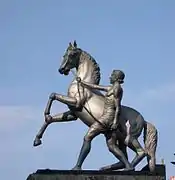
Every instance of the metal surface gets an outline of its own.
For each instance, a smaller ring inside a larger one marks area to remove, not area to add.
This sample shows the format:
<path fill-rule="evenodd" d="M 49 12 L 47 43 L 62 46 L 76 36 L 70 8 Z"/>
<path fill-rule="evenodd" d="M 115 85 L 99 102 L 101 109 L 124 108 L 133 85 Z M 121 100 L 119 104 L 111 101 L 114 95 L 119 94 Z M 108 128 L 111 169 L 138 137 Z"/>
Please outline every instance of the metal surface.
<path fill-rule="evenodd" d="M 133 108 L 121 105 L 121 108 L 118 128 L 115 132 L 117 133 L 112 133 L 114 136 L 111 141 L 109 146 L 108 138 L 111 137 L 111 131 L 102 132 L 100 133 L 104 133 L 107 140 L 107 144 L 109 149 L 121 162 L 101 168 L 101 170 L 114 170 L 124 168 L 129 164 L 134 167 L 147 155 L 148 164 L 151 172 L 155 170 L 155 155 L 157 144 L 157 131 L 154 125 L 144 120 L 141 114 Z M 75 77 L 69 86 L 67 95 L 63 95 L 56 93 L 52 93 L 49 98 L 45 111 L 45 121 L 35 138 L 34 142 L 34 146 L 37 146 L 41 144 L 41 139 L 43 135 L 49 124 L 56 122 L 63 122 L 74 121 L 78 119 L 82 120 L 85 124 L 91 128 L 96 123 L 95 119 L 99 119 L 102 117 L 105 106 L 105 101 L 106 97 L 98 90 L 84 87 L 77 82 L 77 78 Z M 75 68 L 77 77 L 80 77 L 84 82 L 96 85 L 98 85 L 100 81 L 100 70 L 99 66 L 91 55 L 77 47 L 76 41 L 74 44 L 69 43 L 69 45 L 63 57 L 63 60 L 60 66 L 59 71 L 61 74 L 68 75 L 71 69 Z M 83 146 L 85 150 L 81 150 L 79 158 L 76 165 L 73 169 L 81 169 L 82 164 L 90 150 L 90 143 L 86 143 L 92 140 L 85 134 Z M 50 115 L 50 111 L 52 103 L 56 100 L 63 103 L 67 105 L 69 109 L 67 112 L 62 113 L 52 116 Z M 127 161 L 127 157 L 126 146 L 133 150 L 136 154 L 131 164 Z M 145 146 L 143 149 L 138 141 L 138 138 L 144 129 L 144 142 Z M 117 149 L 118 156 L 114 152 L 114 148 Z M 129 167 L 125 168 L 129 170 Z"/>

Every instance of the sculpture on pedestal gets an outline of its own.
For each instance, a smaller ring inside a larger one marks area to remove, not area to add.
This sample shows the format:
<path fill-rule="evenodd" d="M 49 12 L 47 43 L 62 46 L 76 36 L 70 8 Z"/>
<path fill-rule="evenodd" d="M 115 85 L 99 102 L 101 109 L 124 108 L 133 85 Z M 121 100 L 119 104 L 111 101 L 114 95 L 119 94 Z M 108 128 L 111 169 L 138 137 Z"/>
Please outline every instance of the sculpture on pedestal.
<path fill-rule="evenodd" d="M 106 96 L 109 96 L 115 99 L 114 91 L 109 91 L 109 85 L 108 88 L 99 85 L 100 81 L 100 70 L 99 66 L 95 60 L 91 55 L 77 47 L 75 40 L 73 44 L 70 43 L 63 57 L 63 61 L 58 69 L 60 74 L 68 75 L 70 71 L 74 68 L 76 69 L 76 74 L 74 79 L 70 84 L 67 95 L 63 95 L 56 93 L 52 93 L 50 96 L 44 113 L 45 117 L 45 121 L 35 138 L 34 142 L 34 146 L 37 146 L 41 144 L 41 139 L 45 131 L 49 125 L 54 122 L 65 122 L 74 121 L 78 119 L 82 120 L 91 130 L 95 127 L 101 128 L 101 130 L 96 132 L 92 131 L 90 135 L 86 134 L 84 138 L 84 144 L 81 150 L 79 158 L 73 170 L 81 170 L 81 167 L 90 149 L 90 143 L 93 137 L 101 133 L 105 135 L 109 151 L 115 155 L 120 161 L 114 164 L 102 168 L 99 170 L 116 170 L 120 169 L 129 170 L 133 170 L 138 163 L 145 157 L 147 157 L 148 165 L 151 172 L 155 171 L 155 166 L 156 160 L 155 155 L 157 144 L 158 135 L 157 134 L 157 130 L 154 125 L 144 120 L 143 116 L 138 111 L 133 108 L 118 104 L 120 106 L 114 106 L 113 112 L 109 112 L 111 117 L 113 113 L 113 117 L 118 118 L 116 126 L 111 123 L 105 124 L 105 120 L 101 122 L 100 118 L 104 115 L 104 109 L 106 109 Z M 50 112 L 53 101 L 58 101 L 67 105 L 69 110 L 65 112 L 52 116 L 51 117 Z M 136 154 L 131 163 L 129 163 L 126 148 L 128 147 L 133 150 Z M 121 75 L 123 72 L 118 69 L 118 74 L 120 71 L 120 78 L 113 72 L 111 76 L 112 81 L 119 79 L 122 80 Z M 144 147 L 141 146 L 138 139 L 144 129 Z M 107 91 L 107 95 L 102 94 L 99 90 L 103 90 Z M 120 109 L 119 116 L 115 116 L 116 110 Z M 87 87 L 91 85 L 91 88 Z M 116 100 L 114 104 L 116 105 Z"/>

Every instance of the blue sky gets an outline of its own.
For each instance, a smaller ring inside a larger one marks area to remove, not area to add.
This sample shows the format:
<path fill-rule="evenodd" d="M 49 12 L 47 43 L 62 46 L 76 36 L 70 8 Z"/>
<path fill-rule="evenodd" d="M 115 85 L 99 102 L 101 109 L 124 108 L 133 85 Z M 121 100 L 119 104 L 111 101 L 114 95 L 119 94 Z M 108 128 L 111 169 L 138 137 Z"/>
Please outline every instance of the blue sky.
<path fill-rule="evenodd" d="M 33 172 L 40 168 L 71 169 L 75 164 L 87 127 L 79 121 L 70 123 L 58 124 L 54 124 L 49 127 L 43 139 L 43 145 L 37 148 L 32 147 L 34 137 L 39 129 L 44 120 L 43 113 L 48 97 L 51 92 L 57 92 L 62 94 L 66 94 L 68 86 L 74 76 L 70 75 L 67 77 L 59 75 L 57 70 L 61 62 L 61 59 L 70 41 L 77 40 L 79 47 L 88 52 L 93 56 L 100 65 L 102 75 L 101 84 L 108 84 L 108 77 L 113 69 L 122 69 L 126 75 L 123 104 L 131 106 L 140 111 L 148 121 L 156 125 L 159 131 L 159 138 L 157 154 L 157 163 L 160 163 L 163 157 L 165 161 L 167 170 L 167 178 L 171 175 L 175 175 L 175 168 L 169 162 L 174 158 L 173 154 L 175 150 L 174 137 L 174 133 L 175 82 L 174 78 L 175 56 L 174 52 L 175 46 L 175 26 L 174 22 L 175 14 L 175 1 L 171 0 L 164 1 L 162 0 L 146 1 L 134 0 L 116 1 L 118 0 L 104 1 L 97 0 L 83 2 L 79 0 L 70 1 L 66 0 L 53 1 L 42 0 L 32 1 L 12 0 L 2 0 L 0 3 L 0 21 L 1 25 L 0 32 L 0 123 L 0 139 L 1 145 L 0 152 L 1 156 L 0 167 L 1 176 L 4 180 L 13 178 L 21 180 L 25 179 L 29 173 Z M 117 161 L 107 150 L 103 136 L 99 136 L 93 142 L 92 150 L 84 164 L 84 169 L 97 169 L 102 166 Z M 66 106 L 60 103 L 55 103 L 53 113 L 66 111 Z M 138 169 L 145 165 L 143 161 L 138 167 Z M 129 150 L 130 159 L 133 155 Z"/>

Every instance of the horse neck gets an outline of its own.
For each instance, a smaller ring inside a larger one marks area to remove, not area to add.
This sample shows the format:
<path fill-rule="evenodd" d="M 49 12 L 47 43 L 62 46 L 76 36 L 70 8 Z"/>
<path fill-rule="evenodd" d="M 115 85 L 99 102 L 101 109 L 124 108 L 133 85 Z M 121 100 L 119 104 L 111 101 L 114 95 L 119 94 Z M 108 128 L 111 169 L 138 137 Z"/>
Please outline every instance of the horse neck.
<path fill-rule="evenodd" d="M 86 61 L 85 58 L 82 62 L 81 59 L 78 67 L 77 70 L 77 76 L 81 78 L 83 81 L 88 82 L 94 84 L 99 84 L 100 78 L 100 69 L 96 67 L 98 66 L 95 61 L 96 60 L 92 60 L 91 58 L 86 58 Z"/>

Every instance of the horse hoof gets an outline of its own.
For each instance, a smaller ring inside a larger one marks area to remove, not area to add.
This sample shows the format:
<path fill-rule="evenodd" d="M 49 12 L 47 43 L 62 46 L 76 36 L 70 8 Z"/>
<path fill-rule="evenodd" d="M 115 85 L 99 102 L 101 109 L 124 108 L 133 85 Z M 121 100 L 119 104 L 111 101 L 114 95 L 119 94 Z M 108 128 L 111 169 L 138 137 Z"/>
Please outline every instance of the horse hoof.
<path fill-rule="evenodd" d="M 74 171 L 81 171 L 82 170 L 81 167 L 76 167 L 75 165 L 75 167 L 71 169 Z"/>
<path fill-rule="evenodd" d="M 42 144 L 42 141 L 38 138 L 37 137 L 34 141 L 33 145 L 34 147 L 38 146 Z"/>

